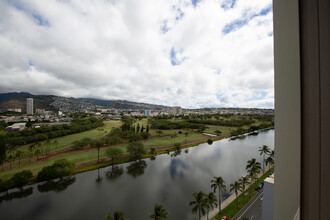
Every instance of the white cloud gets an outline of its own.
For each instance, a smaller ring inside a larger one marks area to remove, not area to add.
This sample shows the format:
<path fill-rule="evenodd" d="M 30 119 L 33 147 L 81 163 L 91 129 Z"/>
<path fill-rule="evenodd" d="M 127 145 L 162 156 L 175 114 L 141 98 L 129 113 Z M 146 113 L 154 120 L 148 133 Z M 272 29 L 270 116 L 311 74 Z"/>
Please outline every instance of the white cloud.
<path fill-rule="evenodd" d="M 271 0 L 236 1 L 233 8 L 221 8 L 224 1 L 214 0 L 202 0 L 194 7 L 190 1 L 178 0 L 173 1 L 161 0 L 83 1 L 79 0 L 65 1 L 50 0 L 46 1 L 33 0 L 29 1 L 0 1 L 0 92 L 25 91 L 37 94 L 51 94 L 78 97 L 92 97 L 108 99 L 119 99 L 169 105 L 180 105 L 184 107 L 273 107 L 274 98 L 273 85 L 273 37 L 269 36 L 272 31 L 272 11 L 264 15 L 259 14 L 271 4 Z M 228 33 L 223 32 L 225 25 L 242 22 Z M 175 51 L 177 65 L 171 65 L 171 49 Z M 265 93 L 264 97 L 256 97 L 261 92 Z M 35 66 L 29 66 L 30 61 Z"/>

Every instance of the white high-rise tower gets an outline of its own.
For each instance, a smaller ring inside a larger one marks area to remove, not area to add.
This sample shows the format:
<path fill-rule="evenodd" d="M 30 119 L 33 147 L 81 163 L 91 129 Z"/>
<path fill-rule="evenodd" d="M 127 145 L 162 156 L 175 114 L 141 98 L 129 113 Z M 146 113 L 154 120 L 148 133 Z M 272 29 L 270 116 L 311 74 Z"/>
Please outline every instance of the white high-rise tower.
<path fill-rule="evenodd" d="M 33 115 L 33 98 L 27 98 L 27 114 L 29 115 Z"/>

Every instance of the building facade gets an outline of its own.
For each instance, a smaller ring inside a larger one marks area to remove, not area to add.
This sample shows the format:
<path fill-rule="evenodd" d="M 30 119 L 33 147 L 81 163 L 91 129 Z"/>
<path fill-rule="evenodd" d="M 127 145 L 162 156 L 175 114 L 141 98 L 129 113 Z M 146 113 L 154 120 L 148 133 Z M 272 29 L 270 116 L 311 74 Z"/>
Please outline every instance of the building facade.
<path fill-rule="evenodd" d="M 33 98 L 27 98 L 27 114 L 29 115 L 33 115 Z"/>

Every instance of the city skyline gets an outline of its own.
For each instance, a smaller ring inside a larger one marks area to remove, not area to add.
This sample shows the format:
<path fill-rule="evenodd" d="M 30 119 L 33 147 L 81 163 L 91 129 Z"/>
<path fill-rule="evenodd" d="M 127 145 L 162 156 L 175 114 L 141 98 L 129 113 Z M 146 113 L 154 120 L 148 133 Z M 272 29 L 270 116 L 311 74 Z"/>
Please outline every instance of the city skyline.
<path fill-rule="evenodd" d="M 137 2 L 127 1 L 98 1 L 93 3 L 77 1 L 49 1 L 45 3 L 38 1 L 4 1 L 0 3 L 0 43 L 1 49 L 0 82 L 0 93 L 19 91 L 37 94 L 50 94 L 69 97 L 86 97 L 113 100 L 124 100 L 189 108 L 218 107 L 243 107 L 274 108 L 274 90 L 272 8 L 271 1 L 176 1 L 160 1 L 154 2 L 146 0 Z"/>

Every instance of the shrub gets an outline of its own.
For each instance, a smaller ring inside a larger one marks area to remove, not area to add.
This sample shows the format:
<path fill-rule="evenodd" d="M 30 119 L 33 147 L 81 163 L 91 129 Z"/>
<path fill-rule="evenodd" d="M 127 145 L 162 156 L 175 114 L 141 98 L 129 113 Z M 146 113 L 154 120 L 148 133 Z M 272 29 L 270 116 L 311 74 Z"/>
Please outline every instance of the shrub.
<path fill-rule="evenodd" d="M 11 179 L 14 185 L 19 186 L 17 187 L 22 187 L 27 184 L 29 180 L 33 177 L 33 175 L 31 171 L 32 170 L 23 170 L 23 171 L 16 173 Z"/>
<path fill-rule="evenodd" d="M 207 142 L 210 146 L 213 142 L 213 140 L 212 139 L 208 139 Z"/>
<path fill-rule="evenodd" d="M 174 146 L 176 150 L 180 150 L 181 144 L 179 143 L 175 143 Z"/>
<path fill-rule="evenodd" d="M 74 163 L 71 162 L 66 159 L 63 158 L 63 159 L 56 160 L 53 164 L 54 165 L 43 167 L 42 169 L 38 174 L 38 180 L 41 181 L 47 181 L 58 178 L 62 178 L 65 176 L 70 175 L 74 168 Z"/>
<path fill-rule="evenodd" d="M 148 139 L 150 137 L 150 133 L 146 132 L 141 132 L 139 135 L 144 139 Z"/>
<path fill-rule="evenodd" d="M 11 181 L 10 180 L 4 181 L 0 179 L 0 192 L 3 192 L 9 190 L 11 187 Z"/>

